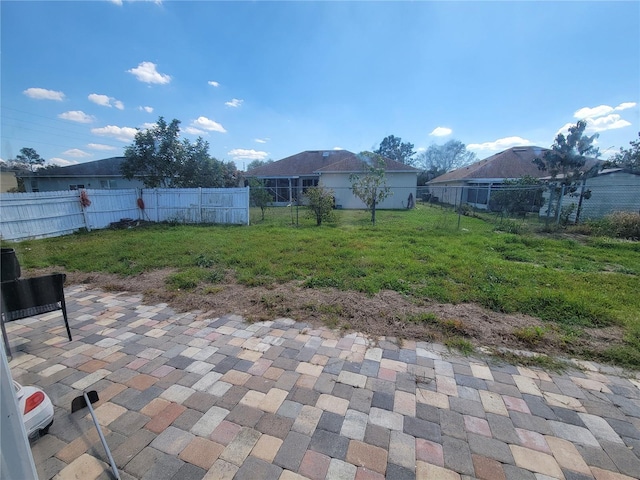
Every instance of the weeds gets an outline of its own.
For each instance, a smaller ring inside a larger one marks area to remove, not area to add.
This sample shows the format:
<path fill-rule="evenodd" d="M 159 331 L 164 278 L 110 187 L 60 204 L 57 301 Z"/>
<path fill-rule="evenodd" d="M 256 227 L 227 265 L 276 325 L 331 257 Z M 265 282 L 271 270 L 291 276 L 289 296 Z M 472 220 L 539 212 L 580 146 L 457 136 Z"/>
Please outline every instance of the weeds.
<path fill-rule="evenodd" d="M 493 350 L 491 355 L 507 363 L 531 367 L 538 367 L 543 369 L 560 373 L 567 369 L 569 365 L 566 361 L 542 354 L 533 354 L 535 355 L 524 354 L 508 350 Z"/>
<path fill-rule="evenodd" d="M 531 346 L 535 346 L 541 343 L 545 336 L 546 330 L 544 327 L 536 326 L 529 326 L 520 328 L 514 330 L 514 335 L 518 340 Z"/>
<path fill-rule="evenodd" d="M 459 337 L 452 337 L 445 340 L 444 343 L 449 349 L 453 349 L 457 350 L 462 354 L 467 356 L 472 354 L 474 352 L 474 348 L 471 342 L 463 338 Z"/>

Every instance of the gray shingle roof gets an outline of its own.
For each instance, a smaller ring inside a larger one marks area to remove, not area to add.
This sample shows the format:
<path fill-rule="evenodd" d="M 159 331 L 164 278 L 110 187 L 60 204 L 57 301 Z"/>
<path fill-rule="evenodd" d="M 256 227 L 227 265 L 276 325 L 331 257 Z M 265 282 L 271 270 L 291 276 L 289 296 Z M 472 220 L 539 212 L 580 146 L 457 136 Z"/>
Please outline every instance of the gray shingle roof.
<path fill-rule="evenodd" d="M 486 178 L 519 178 L 525 175 L 529 175 L 535 177 L 542 177 L 549 174 L 538 169 L 537 165 L 533 163 L 534 159 L 540 157 L 547 149 L 539 147 L 514 147 L 493 155 L 470 165 L 465 166 L 444 174 L 431 180 L 428 184 L 460 180 Z"/>
<path fill-rule="evenodd" d="M 311 176 L 318 173 L 337 172 L 345 172 L 345 173 L 362 171 L 364 162 L 355 153 L 345 150 L 315 150 L 306 151 L 290 156 L 278 161 L 247 171 L 244 176 L 269 177 L 282 177 Z M 419 172 L 412 167 L 385 158 L 386 170 L 397 172 L 404 171 Z"/>
<path fill-rule="evenodd" d="M 126 157 L 112 157 L 104 159 L 51 169 L 40 170 L 25 176 L 44 177 L 76 177 L 99 176 L 106 176 L 123 177 L 119 167 Z"/>
<path fill-rule="evenodd" d="M 541 157 L 548 149 L 535 146 L 518 146 L 498 153 L 479 161 L 444 174 L 428 182 L 429 184 L 476 179 L 514 179 L 528 175 L 537 178 L 549 177 L 548 171 L 540 170 L 533 160 Z M 596 159 L 587 159 L 586 170 L 595 164 Z"/>

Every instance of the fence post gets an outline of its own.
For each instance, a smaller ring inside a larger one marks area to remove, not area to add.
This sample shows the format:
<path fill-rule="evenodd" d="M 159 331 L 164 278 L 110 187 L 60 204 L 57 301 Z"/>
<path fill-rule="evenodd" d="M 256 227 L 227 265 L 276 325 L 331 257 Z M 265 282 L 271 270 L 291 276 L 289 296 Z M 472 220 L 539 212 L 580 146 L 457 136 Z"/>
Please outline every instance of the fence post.
<path fill-rule="evenodd" d="M 556 212 L 556 224 L 559 225 L 560 221 L 560 217 L 562 205 L 562 200 L 564 196 L 565 188 L 563 184 L 561 190 L 558 200 L 558 202 Z"/>
<path fill-rule="evenodd" d="M 246 210 L 247 208 L 246 216 L 247 220 L 246 221 L 246 225 L 250 225 L 250 186 L 247 185 L 245 188 L 246 194 Z"/>
<path fill-rule="evenodd" d="M 91 231 L 90 225 L 88 217 L 86 210 L 86 208 L 83 204 L 81 200 L 82 190 L 78 190 L 78 201 L 80 202 L 81 208 L 83 214 L 83 218 L 86 230 L 89 232 Z"/>
<path fill-rule="evenodd" d="M 198 212 L 199 212 L 198 217 L 198 223 L 201 224 L 202 224 L 202 212 L 203 208 L 202 201 L 202 187 L 199 187 L 198 190 L 198 195 L 199 193 L 198 199 L 198 203 L 199 207 Z"/>
<path fill-rule="evenodd" d="M 156 218 L 156 222 L 160 222 L 159 204 L 157 188 L 153 188 L 154 201 Z"/>

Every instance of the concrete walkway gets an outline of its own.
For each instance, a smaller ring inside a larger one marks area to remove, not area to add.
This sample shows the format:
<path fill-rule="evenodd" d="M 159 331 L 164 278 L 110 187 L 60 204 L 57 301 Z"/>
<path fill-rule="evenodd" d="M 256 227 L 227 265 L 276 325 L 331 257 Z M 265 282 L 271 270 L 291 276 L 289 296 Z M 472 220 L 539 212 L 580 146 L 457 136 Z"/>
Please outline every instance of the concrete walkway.
<path fill-rule="evenodd" d="M 91 290 L 72 285 L 65 290 L 74 342 L 66 340 L 60 311 L 6 325 L 11 343 L 17 351 L 10 363 L 15 380 L 43 387 L 55 404 L 55 421 L 48 434 L 31 444 L 40 479 L 112 479 L 104 451 L 86 409 L 70 414 L 71 401 L 84 390 L 97 390 L 100 400 L 95 409 L 123 480 L 130 479 L 361 479 L 550 479 L 631 479 L 640 477 L 640 378 L 587 362 L 563 374 L 493 363 L 487 359 L 453 355 L 440 345 L 409 341 L 397 344 L 383 338 L 374 343 L 359 333 L 343 336 L 288 319 L 249 324 L 234 315 L 214 319 L 200 312 L 177 314 L 165 305 L 143 306 L 140 296 Z"/>

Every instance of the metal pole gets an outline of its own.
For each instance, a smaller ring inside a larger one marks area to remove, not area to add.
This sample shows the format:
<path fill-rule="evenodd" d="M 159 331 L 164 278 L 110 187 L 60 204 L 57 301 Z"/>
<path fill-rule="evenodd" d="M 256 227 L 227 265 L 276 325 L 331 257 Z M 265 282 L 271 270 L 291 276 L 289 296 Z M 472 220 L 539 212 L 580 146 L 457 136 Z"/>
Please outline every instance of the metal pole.
<path fill-rule="evenodd" d="M 117 467 L 109 449 L 108 445 L 102 433 L 100 425 L 92 407 L 91 403 L 85 391 L 83 395 L 92 417 L 94 422 L 101 441 L 108 457 L 112 470 L 116 480 L 121 480 Z"/>

